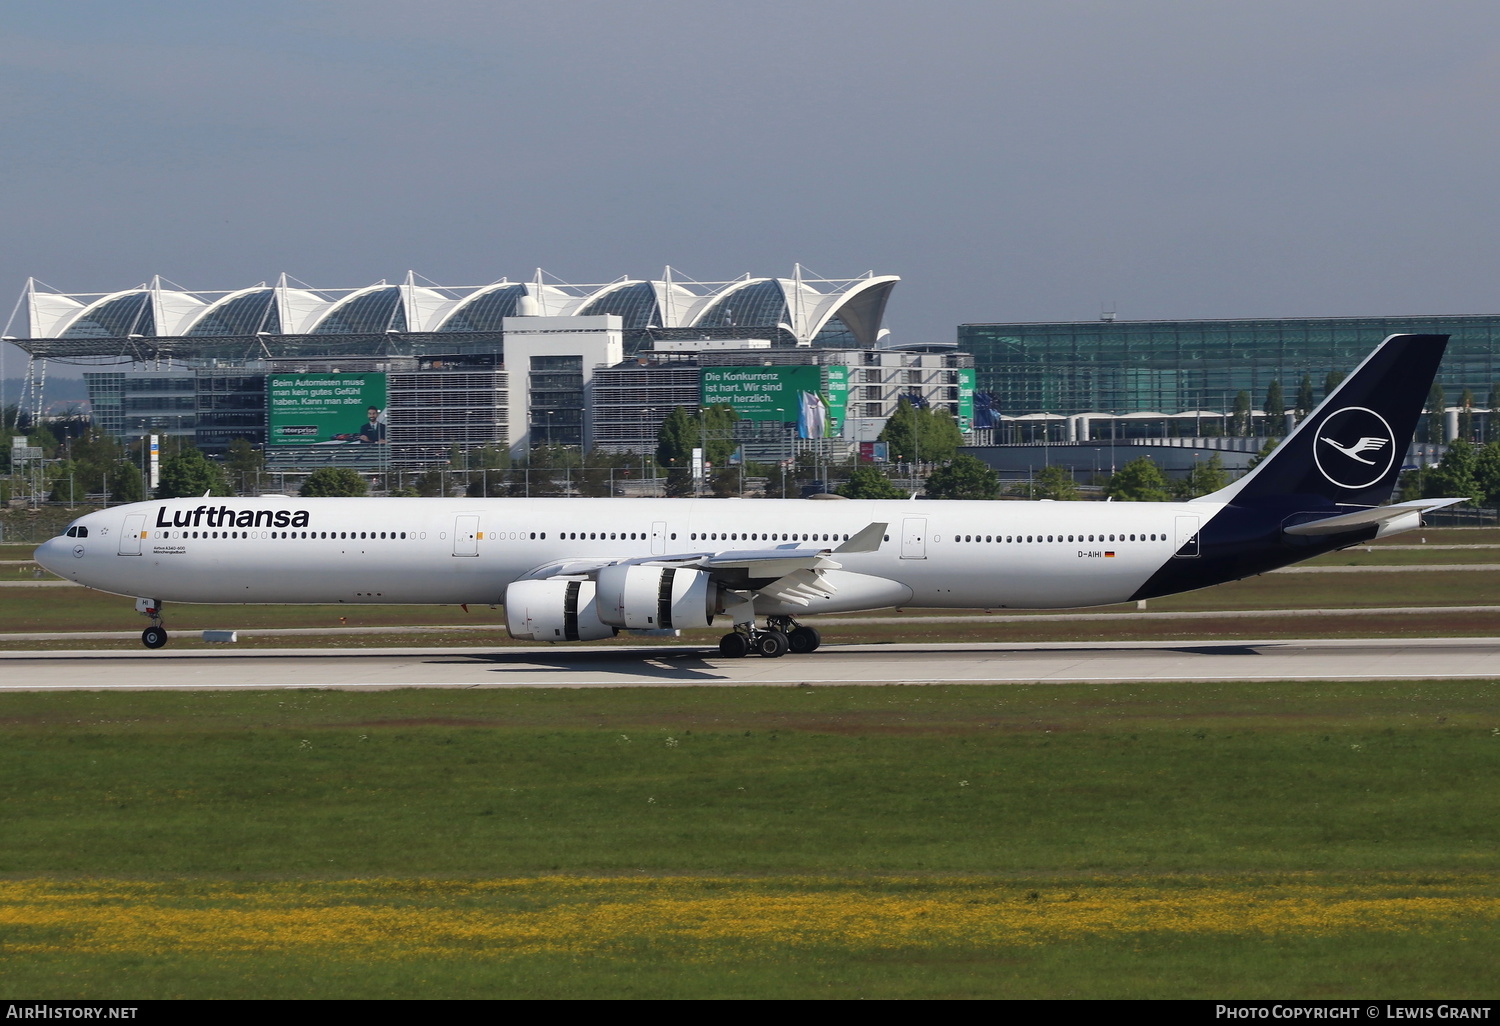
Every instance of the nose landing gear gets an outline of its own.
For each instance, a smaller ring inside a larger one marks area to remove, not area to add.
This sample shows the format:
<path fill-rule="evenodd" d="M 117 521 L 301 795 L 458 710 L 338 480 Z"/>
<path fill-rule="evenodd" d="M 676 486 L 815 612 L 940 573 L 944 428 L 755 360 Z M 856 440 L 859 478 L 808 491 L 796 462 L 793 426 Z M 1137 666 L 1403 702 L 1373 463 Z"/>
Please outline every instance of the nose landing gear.
<path fill-rule="evenodd" d="M 168 635 L 161 619 L 161 610 L 162 604 L 159 600 L 151 599 L 136 599 L 136 611 L 149 617 L 151 622 L 150 626 L 142 632 L 141 639 L 144 646 L 149 649 L 155 650 L 164 647 L 168 641 Z"/>

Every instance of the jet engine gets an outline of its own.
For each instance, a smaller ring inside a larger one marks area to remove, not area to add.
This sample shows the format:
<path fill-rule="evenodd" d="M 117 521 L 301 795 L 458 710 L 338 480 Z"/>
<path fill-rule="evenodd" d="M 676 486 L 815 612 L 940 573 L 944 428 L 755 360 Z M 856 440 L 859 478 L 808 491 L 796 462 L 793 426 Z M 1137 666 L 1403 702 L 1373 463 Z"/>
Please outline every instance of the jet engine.
<path fill-rule="evenodd" d="M 696 570 L 669 567 L 626 564 L 606 567 L 598 572 L 597 601 L 600 621 L 611 625 L 633 629 L 668 630 L 706 627 L 711 625 L 718 596 L 709 574 Z"/>
<path fill-rule="evenodd" d="M 615 636 L 617 629 L 600 621 L 594 582 L 574 580 L 526 580 L 510 584 L 505 590 L 504 601 L 508 633 L 515 639 L 553 642 L 601 640 Z"/>

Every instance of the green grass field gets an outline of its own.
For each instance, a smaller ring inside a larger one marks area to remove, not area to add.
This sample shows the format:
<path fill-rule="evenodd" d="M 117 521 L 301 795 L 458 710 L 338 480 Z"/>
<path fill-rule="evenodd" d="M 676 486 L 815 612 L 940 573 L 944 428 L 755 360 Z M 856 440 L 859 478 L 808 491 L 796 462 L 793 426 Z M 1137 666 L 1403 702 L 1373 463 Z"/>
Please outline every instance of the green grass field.
<path fill-rule="evenodd" d="M 1468 564 L 1493 565 L 1500 563 L 1500 548 L 1488 547 L 1439 548 L 1434 546 L 1408 549 L 1395 549 L 1391 547 L 1372 546 L 1346 549 L 1318 557 L 1302 565 L 1309 566 L 1382 566 Z"/>
<path fill-rule="evenodd" d="M 1487 997 L 1500 940 L 1499 684 L 1417 683 L 525 691 L 458 691 L 0 695 L 0 937 L 4 996 L 777 996 Z"/>
<path fill-rule="evenodd" d="M 1489 997 L 1500 940 L 1500 683 L 1394 683 L 634 690 L 0 694 L 0 997 Z M 829 642 L 1117 640 L 1495 634 L 1494 614 L 1450 607 L 1500 605 L 1500 575 L 1471 571 L 1375 572 L 1267 576 L 1148 603 L 1150 610 L 1218 613 L 1204 618 L 1063 620 L 1041 612 L 1014 623 L 943 619 L 954 611 L 908 610 L 901 624 L 829 624 Z M 243 637 L 242 647 L 507 644 L 501 614 L 486 608 L 169 606 L 175 648 L 204 628 L 317 628 L 314 635 Z M 0 634 L 140 629 L 130 600 L 69 588 L 0 588 Z M 1429 544 L 1484 544 L 1496 549 L 1345 551 L 1320 564 L 1500 563 L 1500 530 L 1425 530 Z M 1237 611 L 1410 607 L 1420 614 L 1236 616 Z M 139 647 L 138 641 L 4 641 L 5 648 Z M 349 627 L 431 626 L 426 634 L 355 633 Z M 3 566 L 1 579 L 31 580 L 31 567 Z M 688 632 L 682 644 L 712 644 L 717 632 Z M 0 547 L 0 559 L 29 559 L 26 547 Z"/>

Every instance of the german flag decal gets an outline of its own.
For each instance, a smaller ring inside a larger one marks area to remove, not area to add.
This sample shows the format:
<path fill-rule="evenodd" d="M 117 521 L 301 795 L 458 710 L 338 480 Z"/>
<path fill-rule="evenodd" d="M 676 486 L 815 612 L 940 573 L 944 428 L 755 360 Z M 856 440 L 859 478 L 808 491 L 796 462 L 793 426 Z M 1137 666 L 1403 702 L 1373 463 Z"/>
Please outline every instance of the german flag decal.
<path fill-rule="evenodd" d="M 1114 551 L 1105 551 L 1104 556 L 1107 558 L 1112 558 L 1116 555 Z"/>

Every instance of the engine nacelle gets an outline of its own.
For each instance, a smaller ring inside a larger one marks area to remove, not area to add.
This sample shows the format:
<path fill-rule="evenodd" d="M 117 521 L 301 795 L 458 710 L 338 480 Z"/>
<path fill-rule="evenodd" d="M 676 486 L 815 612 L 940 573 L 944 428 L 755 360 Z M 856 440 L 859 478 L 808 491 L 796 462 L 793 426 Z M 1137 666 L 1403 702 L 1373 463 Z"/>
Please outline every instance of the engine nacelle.
<path fill-rule="evenodd" d="M 615 637 L 617 629 L 600 621 L 596 597 L 596 585 L 589 581 L 549 580 L 526 580 L 510 584 L 505 590 L 504 601 L 508 633 L 515 639 L 554 642 L 599 640 Z"/>
<path fill-rule="evenodd" d="M 597 574 L 599 618 L 605 623 L 632 629 L 665 630 L 707 627 L 711 625 L 718 592 L 708 573 L 696 570 L 668 567 L 628 564 L 605 567 Z"/>

